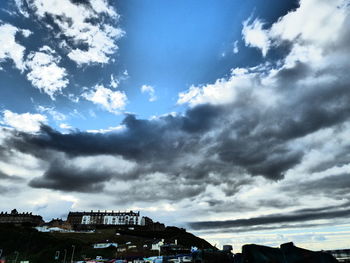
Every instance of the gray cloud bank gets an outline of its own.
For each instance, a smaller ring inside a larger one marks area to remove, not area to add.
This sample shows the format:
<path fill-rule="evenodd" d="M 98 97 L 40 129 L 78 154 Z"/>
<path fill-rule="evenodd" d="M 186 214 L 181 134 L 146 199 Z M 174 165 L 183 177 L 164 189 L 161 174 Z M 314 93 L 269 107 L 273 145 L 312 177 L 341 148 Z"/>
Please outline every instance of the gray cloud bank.
<path fill-rule="evenodd" d="M 302 147 L 292 147 L 296 141 L 323 129 L 340 127 L 349 120 L 350 113 L 350 94 L 348 90 L 350 79 L 342 72 L 330 72 L 334 75 L 340 76 L 331 83 L 313 83 L 308 86 L 307 91 L 299 92 L 294 80 L 290 82 L 283 70 L 277 74 L 279 81 L 278 89 L 286 86 L 295 90 L 283 91 L 287 93 L 285 99 L 273 107 L 265 107 L 254 100 L 254 96 L 243 92 L 235 102 L 225 105 L 199 105 L 189 109 L 184 116 L 169 115 L 151 120 L 138 119 L 132 115 L 127 115 L 122 123 L 125 127 L 124 131 L 114 133 L 98 134 L 77 131 L 69 134 L 63 134 L 43 125 L 39 134 L 17 133 L 6 140 L 6 146 L 48 161 L 51 165 L 42 178 L 36 178 L 29 184 L 33 187 L 41 187 L 66 191 L 77 191 L 102 190 L 104 182 L 108 181 L 115 177 L 125 180 L 135 180 L 147 174 L 157 172 L 178 178 L 185 178 L 188 183 L 210 184 L 210 174 L 214 174 L 223 180 L 230 179 L 239 182 L 240 174 L 259 175 L 272 180 L 280 180 L 288 170 L 299 164 L 309 149 Z M 64 158 L 107 155 L 119 156 L 138 165 L 126 173 L 121 172 L 109 173 L 105 171 L 86 171 L 64 165 Z M 65 157 L 55 158 L 56 152 L 63 153 Z M 338 160 L 334 160 L 329 166 L 336 165 Z M 349 148 L 339 146 L 345 151 Z M 342 163 L 349 163 L 346 158 Z M 298 64 L 294 70 L 298 71 Z"/>
<path fill-rule="evenodd" d="M 242 228 L 246 228 L 246 231 L 261 230 L 262 228 L 256 226 L 263 226 L 265 228 L 272 229 L 281 228 L 281 225 L 273 226 L 270 225 L 276 224 L 291 223 L 300 222 L 304 222 L 323 219 L 342 219 L 350 217 L 350 202 L 340 207 L 327 207 L 316 209 L 306 209 L 295 211 L 291 213 L 285 214 L 273 214 L 266 216 L 256 217 L 252 218 L 231 220 L 221 221 L 209 221 L 193 222 L 189 222 L 189 226 L 194 230 L 217 229 L 229 229 L 228 231 L 236 232 L 238 228 L 238 230 L 242 230 Z M 284 225 L 285 228 L 289 227 L 293 227 L 293 225 Z M 310 226 L 316 226 L 315 224 Z M 308 227 L 310 225 L 304 225 Z"/>

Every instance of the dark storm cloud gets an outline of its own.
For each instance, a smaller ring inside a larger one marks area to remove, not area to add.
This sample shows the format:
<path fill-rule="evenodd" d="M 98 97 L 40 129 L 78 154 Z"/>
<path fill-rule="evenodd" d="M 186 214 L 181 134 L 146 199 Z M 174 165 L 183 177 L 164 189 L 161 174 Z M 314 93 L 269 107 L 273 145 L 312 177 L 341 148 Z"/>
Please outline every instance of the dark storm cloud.
<path fill-rule="evenodd" d="M 54 130 L 48 126 L 42 126 L 40 135 L 18 133 L 16 138 L 8 144 L 24 152 L 26 152 L 39 156 L 43 150 L 55 150 L 66 153 L 71 156 L 84 156 L 104 154 L 117 154 L 129 159 L 141 161 L 156 158 L 160 156 L 169 157 L 175 154 L 180 150 L 190 151 L 192 141 L 186 141 L 186 133 L 198 136 L 207 131 L 214 125 L 221 110 L 219 107 L 205 105 L 188 111 L 186 116 L 182 117 L 174 117 L 170 115 L 156 120 L 146 120 L 138 119 L 133 115 L 127 115 L 123 122 L 127 129 L 127 132 L 102 134 L 95 134 L 84 132 L 77 132 L 69 134 L 62 134 Z M 198 139 L 193 136 L 193 143 L 198 143 Z"/>
<path fill-rule="evenodd" d="M 321 192 L 326 196 L 333 197 L 337 196 L 343 198 L 341 199 L 346 199 L 350 200 L 350 173 L 343 173 L 336 175 L 332 175 L 319 179 L 312 180 L 310 181 L 304 182 L 296 187 L 292 187 L 291 185 L 286 185 L 280 189 L 284 192 L 290 192 L 294 194 L 301 192 L 307 192 L 311 194 L 315 194 Z"/>
<path fill-rule="evenodd" d="M 290 68 L 286 68 L 279 71 L 277 75 L 277 80 L 289 83 L 293 83 L 293 81 L 296 81 L 307 76 L 312 72 L 312 69 L 306 64 L 299 61 L 298 61 L 294 67 Z"/>
<path fill-rule="evenodd" d="M 8 161 L 9 157 L 11 156 L 11 152 L 9 148 L 3 145 L 0 145 L 0 160 L 4 161 Z M 0 133 L 1 132 L 5 133 L 4 129 L 0 129 Z"/>
<path fill-rule="evenodd" d="M 203 185 L 208 182 L 210 173 L 215 173 L 219 176 L 230 177 L 234 171 L 247 172 L 253 175 L 262 175 L 268 178 L 275 179 L 281 178 L 286 170 L 298 163 L 303 153 L 290 151 L 283 142 L 274 139 L 266 140 L 259 134 L 251 134 L 250 125 L 256 126 L 262 123 L 245 122 L 241 119 L 233 123 L 231 119 L 232 115 L 230 107 L 223 107 L 204 105 L 188 110 L 185 116 L 173 116 L 169 115 L 156 120 L 140 120 L 129 114 L 122 123 L 127 127 L 125 131 L 119 133 L 99 134 L 94 134 L 83 132 L 78 132 L 67 134 L 62 134 L 47 126 L 43 126 L 39 135 L 19 133 L 16 137 L 8 141 L 8 145 L 26 153 L 33 154 L 40 158 L 45 158 L 50 150 L 61 152 L 73 157 L 104 154 L 119 155 L 128 160 L 135 161 L 140 165 L 129 173 L 125 179 L 135 179 L 144 174 L 152 172 L 159 172 L 176 175 L 195 180 L 202 180 Z M 192 155 L 199 160 L 189 163 L 182 159 L 187 155 Z M 61 186 L 65 184 L 50 183 L 51 188 L 68 190 Z M 237 139 L 231 140 L 232 133 L 242 133 Z M 230 132 L 226 127 L 224 132 L 218 133 L 225 126 L 233 127 Z M 30 184 L 34 186 L 44 186 L 49 184 Z M 83 184 L 84 177 L 79 178 Z M 100 180 L 105 177 L 99 177 L 95 180 Z M 216 154 L 220 158 L 213 158 Z M 244 107 L 237 110 L 243 111 Z M 90 183 L 89 178 L 86 183 Z"/>
<path fill-rule="evenodd" d="M 220 159 L 227 163 L 238 164 L 242 167 L 245 167 L 252 175 L 263 175 L 268 178 L 275 179 L 281 179 L 283 176 L 285 171 L 294 166 L 301 160 L 303 153 L 297 151 L 293 152 L 284 145 L 272 140 L 265 142 L 253 136 L 248 136 L 233 140 L 223 141 L 216 150 L 218 151 Z"/>
<path fill-rule="evenodd" d="M 6 154 L 5 153 L 7 152 L 7 148 L 1 145 L 0 146 L 0 157 L 3 158 Z M 1 129 L 0 127 L 0 131 L 3 132 L 4 129 Z"/>
<path fill-rule="evenodd" d="M 125 130 L 117 133 L 95 134 L 77 131 L 65 135 L 47 126 L 42 126 L 40 134 L 17 133 L 6 141 L 7 146 L 51 162 L 56 152 L 61 152 L 71 157 L 102 155 L 117 155 L 137 163 L 137 167 L 126 173 L 117 175 L 125 180 L 136 180 L 145 174 L 159 172 L 184 178 L 190 183 L 200 183 L 204 185 L 213 183 L 210 174 L 214 174 L 223 181 L 233 177 L 232 191 L 226 191 L 230 196 L 235 194 L 235 181 L 239 184 L 239 174 L 247 173 L 254 176 L 260 175 L 273 180 L 283 179 L 285 172 L 299 164 L 305 154 L 303 150 L 291 147 L 292 141 L 324 128 L 333 127 L 346 121 L 350 115 L 350 94 L 345 83 L 350 83 L 346 77 L 332 84 L 332 88 L 325 84 L 320 84 L 292 97 L 284 103 L 268 109 L 250 103 L 254 98 L 247 93 L 237 94 L 241 97 L 236 103 L 222 106 L 201 105 L 191 108 L 182 116 L 169 115 L 150 120 L 138 119 L 133 115 L 127 115 L 124 120 Z M 52 165 L 42 178 L 38 178 L 31 182 L 32 187 L 43 187 L 67 191 L 95 191 L 103 189 L 103 184 L 116 175 L 106 176 L 95 171 L 90 174 L 77 170 L 70 172 L 64 170 L 60 172 L 59 166 Z M 72 180 L 77 179 L 75 184 L 66 185 L 67 181 Z M 299 77 L 297 73 L 287 73 Z M 174 195 L 181 200 L 182 195 Z M 192 161 L 187 161 L 186 156 L 190 157 Z M 296 68 L 301 67 L 297 63 Z"/>
<path fill-rule="evenodd" d="M 284 83 L 284 86 L 291 86 L 294 90 L 287 90 L 285 95 L 289 98 L 284 103 L 284 105 L 280 105 L 281 113 L 268 113 L 267 119 L 269 116 L 271 120 L 266 122 L 272 125 L 261 134 L 269 138 L 273 138 L 281 140 L 288 140 L 302 137 L 324 128 L 330 127 L 342 123 L 349 118 L 350 108 L 349 104 L 350 100 L 350 95 L 348 86 L 350 82 L 350 77 L 341 77 L 341 73 L 336 74 L 334 71 L 335 76 L 340 78 L 331 84 L 327 82 L 323 83 L 316 83 L 310 88 L 298 91 L 304 87 L 297 85 L 293 82 L 289 83 Z M 326 72 L 328 74 L 334 72 Z"/>
<path fill-rule="evenodd" d="M 294 198 L 290 197 L 284 200 L 279 198 L 273 197 L 274 198 L 259 200 L 257 206 L 260 207 L 269 207 L 282 209 L 290 206 L 294 206 L 298 204 L 298 200 L 297 202 Z"/>
<path fill-rule="evenodd" d="M 56 159 L 51 163 L 49 168 L 42 177 L 37 177 L 30 181 L 29 186 L 36 188 L 40 188 L 55 189 L 68 192 L 72 191 L 83 192 L 100 192 L 104 187 L 104 182 L 109 181 L 113 175 L 111 172 L 98 170 L 98 168 L 94 169 L 86 170 L 66 164 L 64 160 L 60 159 Z"/>
<path fill-rule="evenodd" d="M 168 182 L 160 182 L 156 180 L 151 181 L 153 182 L 148 182 L 134 183 L 129 189 L 122 191 L 114 191 L 113 193 L 118 195 L 117 203 L 121 204 L 132 203 L 136 201 L 149 202 L 155 202 L 161 200 L 175 201 L 183 199 L 186 199 L 197 196 L 206 190 L 204 185 L 178 185 L 175 188 L 176 181 L 172 184 Z M 133 193 L 132 199 L 130 199 L 130 192 Z M 112 194 L 112 190 L 110 193 Z"/>
<path fill-rule="evenodd" d="M 274 230 L 279 229 L 277 230 L 286 229 L 292 229 L 311 228 L 323 226 L 328 226 L 331 224 L 306 224 L 300 223 L 302 224 L 286 224 L 270 226 L 257 226 L 243 227 L 239 227 L 220 229 L 208 229 L 198 230 L 199 233 L 209 235 L 207 234 L 228 233 L 237 233 L 252 232 L 259 231 Z"/>
<path fill-rule="evenodd" d="M 70 0 L 72 3 L 77 4 L 90 5 L 90 1 L 88 0 Z"/>
<path fill-rule="evenodd" d="M 231 228 L 231 229 L 244 227 L 248 228 L 253 227 L 252 230 L 254 230 L 256 226 L 263 226 L 265 227 L 269 225 L 276 224 L 280 225 L 284 223 L 303 222 L 315 220 L 326 219 L 343 218 L 341 219 L 349 218 L 350 214 L 349 203 L 348 203 L 346 208 L 340 209 L 337 207 L 322 208 L 318 209 L 313 209 L 313 211 L 303 210 L 299 210 L 289 214 L 272 214 L 267 216 L 257 217 L 245 219 L 241 219 L 221 221 L 208 221 L 192 222 L 188 223 L 189 227 L 194 230 L 215 229 L 220 229 Z"/>
<path fill-rule="evenodd" d="M 190 110 L 188 110 L 186 116 L 183 118 L 181 128 L 185 131 L 192 133 L 204 132 L 212 129 L 215 120 L 219 119 L 224 112 L 223 108 L 217 107 L 211 107 L 207 105 L 200 105 Z"/>

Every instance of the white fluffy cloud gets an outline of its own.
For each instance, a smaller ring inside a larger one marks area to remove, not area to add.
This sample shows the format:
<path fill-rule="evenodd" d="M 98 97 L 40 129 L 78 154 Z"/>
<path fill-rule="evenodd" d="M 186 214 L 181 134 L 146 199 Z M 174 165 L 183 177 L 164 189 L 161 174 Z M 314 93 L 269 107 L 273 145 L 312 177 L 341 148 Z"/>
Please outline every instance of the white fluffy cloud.
<path fill-rule="evenodd" d="M 50 47 L 44 46 L 37 52 L 31 52 L 25 59 L 24 56 L 26 48 L 15 41 L 16 34 L 20 32 L 25 37 L 29 37 L 32 33 L 31 31 L 24 29 L 20 29 L 9 24 L 0 25 L 0 35 L 2 36 L 0 39 L 0 63 L 9 59 L 13 61 L 15 65 L 22 73 L 27 72 L 26 76 L 33 86 L 48 94 L 52 98 L 64 88 L 70 83 L 68 82 L 66 70 L 58 65 L 61 59 Z"/>
<path fill-rule="evenodd" d="M 28 30 L 22 30 L 16 27 L 9 24 L 0 24 L 0 63 L 8 59 L 12 60 L 17 68 L 22 71 L 25 69 L 25 63 L 23 62 L 23 58 L 25 50 L 25 47 L 18 43 L 17 43 L 15 38 L 17 33 L 19 32 L 23 34 L 23 36 L 27 37 L 32 33 Z"/>
<path fill-rule="evenodd" d="M 302 42 L 306 44 L 311 43 L 324 46 L 337 42 L 342 35 L 342 28 L 348 17 L 348 9 L 347 5 L 349 4 L 347 0 L 336 0 L 332 1 L 322 0 L 321 1 L 315 0 L 302 0 L 300 2 L 300 6 L 296 11 L 291 12 L 284 16 L 276 23 L 271 27 L 269 34 L 272 38 L 276 39 Z"/>
<path fill-rule="evenodd" d="M 154 87 L 153 87 L 149 85 L 143 85 L 141 88 L 141 92 L 144 93 L 148 93 L 149 97 L 149 101 L 152 102 L 157 100 L 157 98 L 155 94 L 155 90 Z"/>
<path fill-rule="evenodd" d="M 120 82 L 118 78 L 117 79 L 112 75 L 114 74 L 111 74 L 111 78 L 109 86 L 112 88 L 116 88 L 118 87 Z"/>
<path fill-rule="evenodd" d="M 233 44 L 233 50 L 232 50 L 234 54 L 237 54 L 239 51 L 238 45 L 238 41 L 236 40 Z"/>
<path fill-rule="evenodd" d="M 188 104 L 192 106 L 209 103 L 215 105 L 231 103 L 235 100 L 237 93 L 254 85 L 255 79 L 258 75 L 255 73 L 251 73 L 246 69 L 241 69 L 239 68 L 232 71 L 232 75 L 229 80 L 223 79 L 219 79 L 213 84 L 209 84 L 201 87 L 191 86 L 189 90 L 185 92 L 179 94 L 178 104 Z"/>
<path fill-rule="evenodd" d="M 283 41 L 288 41 L 307 46 L 314 46 L 326 48 L 332 48 L 333 43 L 337 43 L 342 36 L 348 13 L 348 0 L 323 1 L 307 0 L 302 0 L 298 9 L 289 13 L 281 18 L 268 29 L 263 29 L 264 23 L 258 18 L 253 21 L 250 18 L 243 22 L 243 28 L 242 32 L 243 38 L 247 46 L 259 48 L 265 57 L 269 49 L 273 46 L 279 45 Z"/>
<path fill-rule="evenodd" d="M 27 18 L 29 17 L 29 13 L 24 9 L 24 4 L 23 0 L 14 0 L 20 14 L 21 14 L 25 17 Z"/>
<path fill-rule="evenodd" d="M 49 16 L 52 22 L 46 24 L 55 38 L 59 39 L 59 49 L 79 66 L 97 63 L 102 64 L 110 62 L 112 56 L 118 48 L 115 41 L 124 35 L 124 31 L 115 26 L 119 16 L 114 8 L 109 4 L 107 0 L 93 0 L 82 3 L 74 3 L 69 0 L 14 0 L 18 13 L 29 19 L 29 14 L 41 21 Z M 58 94 L 69 84 L 68 75 L 65 68 L 59 65 L 61 58 L 53 49 L 47 46 L 43 46 L 39 51 L 33 51 L 25 58 L 25 47 L 16 42 L 16 34 L 21 33 L 24 37 L 28 37 L 32 32 L 28 30 L 19 29 L 9 24 L 0 24 L 0 63 L 8 60 L 12 60 L 17 68 L 26 73 L 27 79 L 31 82 L 34 87 L 47 94 L 53 99 Z M 115 89 L 118 84 L 116 80 L 112 80 L 111 84 Z M 115 95 L 110 95 L 115 102 Z M 112 108 L 117 106 L 113 105 Z"/>
<path fill-rule="evenodd" d="M 32 85 L 39 89 L 40 91 L 44 92 L 54 99 L 54 94 L 61 92 L 63 88 L 67 86 L 69 82 L 67 78 L 66 79 L 67 74 L 65 69 L 58 66 L 61 58 L 50 48 L 47 46 L 43 46 L 39 52 L 31 52 L 28 56 L 26 63 L 26 65 L 29 71 L 27 75 L 28 80 L 31 81 Z"/>
<path fill-rule="evenodd" d="M 89 92 L 85 92 L 82 96 L 86 99 L 94 103 L 95 104 L 101 105 L 102 107 L 110 112 L 115 113 L 119 113 L 120 110 L 123 110 L 127 102 L 127 97 L 125 93 L 120 91 L 113 91 L 107 88 L 106 88 L 102 85 L 95 85 L 94 90 Z"/>
<path fill-rule="evenodd" d="M 116 17 L 117 15 L 117 14 L 113 8 L 109 5 L 107 0 L 90 0 L 90 5 L 91 5 L 93 10 L 97 13 L 105 13 L 112 17 Z"/>
<path fill-rule="evenodd" d="M 108 63 L 112 54 L 117 50 L 117 46 L 115 42 L 118 38 L 122 37 L 124 33 L 121 29 L 106 23 L 96 23 L 91 21 L 101 18 L 103 16 L 107 16 L 112 19 L 118 19 L 118 16 L 114 8 L 108 5 L 107 1 L 103 0 L 96 0 L 90 1 L 90 4 L 74 4 L 69 0 L 63 0 L 59 1 L 53 0 L 34 0 L 29 3 L 29 7 L 33 10 L 37 16 L 41 19 L 48 15 L 52 17 L 54 22 L 61 29 L 61 34 L 69 39 L 69 43 L 65 42 L 65 46 L 68 50 L 68 57 L 74 61 L 79 65 L 94 63 Z M 80 45 L 86 45 L 88 49 L 82 49 Z"/>
<path fill-rule="evenodd" d="M 46 116 L 39 114 L 34 114 L 28 113 L 18 114 L 13 112 L 9 110 L 5 110 L 3 113 L 3 122 L 4 124 L 12 127 L 20 131 L 32 133 L 33 132 L 39 132 L 41 123 L 45 123 L 48 121 L 47 120 Z"/>
<path fill-rule="evenodd" d="M 251 24 L 251 19 L 249 19 L 245 21 L 244 20 L 242 34 L 246 45 L 248 46 L 255 47 L 261 49 L 263 56 L 266 56 L 271 44 L 267 31 L 263 29 L 264 23 L 258 19 L 254 20 Z"/>
<path fill-rule="evenodd" d="M 88 130 L 85 132 L 92 133 L 100 133 L 100 134 L 112 132 L 121 132 L 125 130 L 126 129 L 125 125 L 120 125 L 113 127 L 109 127 L 106 129 L 96 129 Z"/>
<path fill-rule="evenodd" d="M 349 22 L 349 8 L 343 0 L 333 1 L 301 0 L 299 8 L 282 17 L 269 28 L 263 30 L 263 23 L 257 18 L 251 23 L 251 18 L 244 22 L 244 27 L 242 31 L 243 37 L 247 45 L 261 49 L 262 53 L 266 55 L 269 49 L 279 45 L 286 41 L 291 41 L 291 51 L 274 67 L 267 63 L 251 68 L 238 68 L 233 70 L 229 78 L 218 79 L 215 83 L 202 86 L 191 86 L 187 91 L 179 93 L 178 104 L 185 104 L 194 105 L 209 103 L 214 105 L 231 103 L 235 101 L 237 94 L 244 92 L 253 94 L 263 105 L 273 105 L 278 99 L 282 103 L 285 98 L 275 90 L 280 91 L 279 74 L 294 67 L 299 63 L 307 64 L 310 68 L 309 78 L 305 78 L 303 83 L 293 83 L 297 85 L 306 85 L 312 88 L 315 81 L 319 83 L 323 82 L 332 81 L 332 76 L 323 71 L 323 78 L 316 76 L 317 72 L 333 68 L 346 68 L 348 63 L 346 59 L 348 53 L 346 39 L 341 39 L 348 34 Z"/>
<path fill-rule="evenodd" d="M 65 123 L 61 123 L 59 126 L 60 128 L 66 130 L 70 130 L 74 128 L 70 125 Z"/>

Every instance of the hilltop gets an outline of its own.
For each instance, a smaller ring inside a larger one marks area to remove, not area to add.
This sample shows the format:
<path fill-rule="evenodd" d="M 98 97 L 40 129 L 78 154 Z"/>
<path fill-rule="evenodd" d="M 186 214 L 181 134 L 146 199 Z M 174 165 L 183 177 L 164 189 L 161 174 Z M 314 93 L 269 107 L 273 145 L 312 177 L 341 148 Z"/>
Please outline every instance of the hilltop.
<path fill-rule="evenodd" d="M 67 260 L 71 258 L 73 247 L 75 246 L 74 260 L 79 260 L 85 258 L 93 258 L 100 256 L 107 258 L 113 258 L 117 256 L 148 256 L 157 255 L 159 251 L 150 250 L 152 243 L 163 239 L 165 243 L 171 243 L 175 242 L 179 245 L 188 248 L 195 246 L 199 248 L 213 248 L 208 242 L 190 233 L 186 232 L 186 230 L 175 227 L 166 227 L 164 231 L 126 230 L 117 230 L 117 228 L 96 228 L 95 232 L 90 233 L 74 232 L 67 233 L 55 232 L 49 233 L 39 232 L 35 229 L 23 226 L 19 227 L 2 225 L 0 228 L 0 249 L 3 249 L 3 255 L 8 259 L 15 259 L 18 251 L 18 261 L 24 260 L 28 260 L 39 263 L 55 262 L 54 258 L 56 251 L 60 251 L 60 261 L 62 261 L 66 249 Z M 117 243 L 119 247 L 124 249 L 119 251 L 114 247 L 99 249 L 94 249 L 93 244 L 106 242 L 111 243 Z"/>

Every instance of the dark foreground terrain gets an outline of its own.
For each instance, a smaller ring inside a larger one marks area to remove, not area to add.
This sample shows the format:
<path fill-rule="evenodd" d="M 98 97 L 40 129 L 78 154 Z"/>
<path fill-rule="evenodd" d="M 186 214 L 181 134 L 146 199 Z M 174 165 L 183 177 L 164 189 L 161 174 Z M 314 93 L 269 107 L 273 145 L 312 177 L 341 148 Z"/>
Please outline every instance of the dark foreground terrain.
<path fill-rule="evenodd" d="M 93 232 L 71 232 L 67 233 L 55 232 L 48 233 L 40 232 L 33 228 L 23 226 L 19 227 L 1 225 L 0 230 L 0 259 L 6 259 L 6 263 L 26 261 L 32 263 L 56 263 L 78 261 L 98 258 L 111 259 L 130 259 L 158 256 L 160 251 L 152 250 L 152 245 L 160 241 L 164 242 L 166 248 L 178 250 L 162 250 L 163 260 L 146 262 L 182 262 L 205 263 L 325 263 L 348 262 L 342 255 L 347 251 L 342 250 L 338 261 L 329 253 L 312 251 L 295 246 L 292 242 L 283 244 L 279 247 L 275 248 L 252 244 L 244 245 L 242 249 L 242 253 L 233 255 L 231 252 L 232 246 L 224 246 L 223 250 L 212 247 L 208 242 L 176 227 L 168 227 L 161 231 L 133 230 L 109 228 L 98 228 Z M 93 244 L 105 244 L 107 243 L 119 244 L 115 247 L 111 246 L 106 248 L 94 248 Z M 172 256 L 183 258 L 182 253 L 187 254 L 188 261 L 173 261 Z M 196 251 L 190 253 L 190 247 L 198 247 Z M 103 262 L 120 262 L 107 260 Z"/>
<path fill-rule="evenodd" d="M 193 246 L 203 249 L 213 248 L 208 242 L 189 233 L 182 229 L 174 227 L 168 227 L 163 231 L 146 231 L 130 230 L 102 229 L 98 229 L 93 233 L 47 233 L 39 232 L 35 229 L 28 227 L 0 226 L 0 252 L 2 248 L 2 257 L 6 258 L 7 262 L 17 259 L 17 262 L 27 260 L 33 263 L 61 262 L 66 253 L 67 262 L 70 262 L 74 245 L 74 260 L 81 260 L 84 258 L 96 258 L 96 256 L 100 256 L 104 258 L 114 258 L 117 256 L 154 256 L 158 255 L 157 251 L 150 250 L 152 242 L 163 239 L 167 242 L 172 242 L 176 239 L 177 244 L 186 248 Z M 99 249 L 94 249 L 92 244 L 104 242 L 117 243 L 120 247 L 124 247 L 125 251 L 119 251 L 114 247 Z M 59 260 L 55 261 L 55 256 L 58 250 L 60 253 Z"/>

